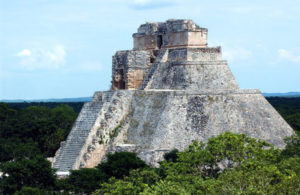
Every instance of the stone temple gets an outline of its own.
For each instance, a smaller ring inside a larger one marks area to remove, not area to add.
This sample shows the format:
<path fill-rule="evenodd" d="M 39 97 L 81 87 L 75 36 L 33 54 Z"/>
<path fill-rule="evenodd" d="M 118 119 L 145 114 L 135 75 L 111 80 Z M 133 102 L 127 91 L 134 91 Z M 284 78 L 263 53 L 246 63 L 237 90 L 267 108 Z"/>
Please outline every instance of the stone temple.
<path fill-rule="evenodd" d="M 294 134 L 292 129 L 262 95 L 260 91 L 255 89 L 240 89 L 226 61 L 222 59 L 221 47 L 208 47 L 207 40 L 207 29 L 200 27 L 190 20 L 169 20 L 165 22 L 143 24 L 138 28 L 138 32 L 133 34 L 134 45 L 133 50 L 117 51 L 112 60 L 112 88 L 108 91 L 95 93 L 91 102 L 85 103 L 66 141 L 62 143 L 53 160 L 53 167 L 62 172 L 83 167 L 93 168 L 102 161 L 107 153 L 118 151 L 132 151 L 149 164 L 155 166 L 163 159 L 163 154 L 175 148 L 182 150 L 188 146 L 193 140 L 200 140 L 204 141 L 213 136 L 229 131 L 236 133 L 245 133 L 252 137 L 266 140 L 278 147 L 284 147 L 283 138 Z"/>

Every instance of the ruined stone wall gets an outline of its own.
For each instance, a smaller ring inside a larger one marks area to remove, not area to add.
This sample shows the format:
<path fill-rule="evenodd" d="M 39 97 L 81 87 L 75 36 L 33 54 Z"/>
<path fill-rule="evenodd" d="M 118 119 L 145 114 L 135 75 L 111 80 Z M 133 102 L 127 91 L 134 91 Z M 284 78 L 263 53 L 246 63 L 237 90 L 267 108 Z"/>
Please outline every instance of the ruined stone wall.
<path fill-rule="evenodd" d="M 128 50 L 124 51 L 119 51 L 113 56 L 112 75 L 112 88 L 113 90 L 124 89 L 138 89 L 143 80 L 145 74 L 151 66 L 151 56 L 153 56 L 153 52 L 151 51 L 143 51 L 145 50 L 137 51 Z"/>
<path fill-rule="evenodd" d="M 127 74 L 127 81 L 128 79 L 127 87 L 125 88 L 130 89 L 138 89 L 142 83 L 144 78 L 144 70 L 138 69 L 131 69 L 133 70 L 129 70 Z"/>
<path fill-rule="evenodd" d="M 204 31 L 196 32 L 188 32 L 188 46 L 191 47 L 203 47 L 207 46 L 207 30 L 202 30 Z"/>
<path fill-rule="evenodd" d="M 134 50 L 149 50 L 159 49 L 157 38 L 157 36 L 153 35 L 142 35 L 138 36 L 138 35 L 134 37 Z"/>
<path fill-rule="evenodd" d="M 206 141 L 210 137 L 229 131 L 236 133 L 245 133 L 252 137 L 265 140 L 273 144 L 278 147 L 284 147 L 284 143 L 283 138 L 292 134 L 293 131 L 277 112 L 266 100 L 261 94 L 259 90 L 240 90 L 199 90 L 195 91 L 165 90 L 149 90 L 145 91 L 141 90 L 135 91 L 130 108 L 129 113 L 124 121 L 120 134 L 111 143 L 107 151 L 111 152 L 124 150 L 136 152 L 144 160 L 149 164 L 154 166 L 158 166 L 157 162 L 161 161 L 165 152 L 176 148 L 180 150 L 184 149 L 194 140 Z"/>
<path fill-rule="evenodd" d="M 208 47 L 204 48 L 183 48 L 169 49 L 168 52 L 168 61 L 172 62 L 185 61 L 215 61 L 222 60 L 222 56 L 221 49 L 220 47 Z"/>
<path fill-rule="evenodd" d="M 219 46 L 214 48 L 185 48 L 171 49 L 167 50 L 167 61 L 159 63 L 158 66 L 149 80 L 145 88 L 148 89 L 161 89 L 184 90 L 218 89 L 230 90 L 239 88 L 237 83 L 233 75 L 228 66 L 226 61 L 222 60 L 221 55 L 221 50 Z"/>
<path fill-rule="evenodd" d="M 81 119 L 85 120 L 93 113 L 98 113 L 87 133 L 83 134 L 85 131 L 82 126 L 75 125 L 72 130 L 54 163 L 54 167 L 61 171 L 66 171 L 70 169 L 76 169 L 84 167 L 94 167 L 102 161 L 107 153 L 118 151 L 130 151 L 135 152 L 150 165 L 157 166 L 159 162 L 163 159 L 163 154 L 175 148 L 182 150 L 186 148 L 193 140 L 198 140 L 205 141 L 211 137 L 229 131 L 236 133 L 245 133 L 252 137 L 265 140 L 273 144 L 278 147 L 284 147 L 284 137 L 292 135 L 293 131 L 272 106 L 267 101 L 258 90 L 243 90 L 239 89 L 231 90 L 198 90 L 194 91 L 178 90 L 129 90 L 105 92 L 96 92 L 90 106 L 83 109 L 76 123 L 80 124 Z M 103 106 L 97 108 L 98 104 Z M 72 138 L 80 139 L 76 141 Z M 93 109 L 90 111 L 86 108 Z"/>
<path fill-rule="evenodd" d="M 195 23 L 190 20 L 169 20 L 165 23 L 148 23 L 144 24 L 139 27 L 138 32 L 133 34 L 134 44 L 134 50 L 144 50 L 165 48 L 184 47 L 207 47 L 207 29 L 198 27 Z"/>
<path fill-rule="evenodd" d="M 163 43 L 162 48 L 167 48 L 186 47 L 206 47 L 207 45 L 207 36 L 206 32 L 201 32 L 197 31 L 193 32 L 186 31 L 183 31 L 179 32 L 175 32 L 169 33 L 163 36 Z"/>

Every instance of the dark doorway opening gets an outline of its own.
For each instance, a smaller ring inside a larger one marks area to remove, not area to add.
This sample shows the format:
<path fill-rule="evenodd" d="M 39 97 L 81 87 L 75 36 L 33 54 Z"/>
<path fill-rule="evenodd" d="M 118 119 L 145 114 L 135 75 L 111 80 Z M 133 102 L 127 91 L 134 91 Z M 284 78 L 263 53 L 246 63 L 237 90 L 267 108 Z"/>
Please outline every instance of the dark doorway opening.
<path fill-rule="evenodd" d="M 162 35 L 158 35 L 157 38 L 157 47 L 160 49 L 162 45 Z"/>
<path fill-rule="evenodd" d="M 124 79 L 125 77 L 124 76 L 123 69 L 121 69 L 120 72 L 121 77 L 119 85 L 119 89 L 125 89 L 125 83 Z"/>

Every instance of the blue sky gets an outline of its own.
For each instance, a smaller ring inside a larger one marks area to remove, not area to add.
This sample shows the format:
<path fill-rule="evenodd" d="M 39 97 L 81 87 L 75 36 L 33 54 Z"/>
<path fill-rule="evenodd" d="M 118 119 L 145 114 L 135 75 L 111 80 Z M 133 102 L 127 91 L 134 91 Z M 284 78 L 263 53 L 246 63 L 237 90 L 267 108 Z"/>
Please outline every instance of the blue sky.
<path fill-rule="evenodd" d="M 0 99 L 30 99 L 80 97 L 91 96 L 96 91 L 108 90 L 110 86 L 111 68 L 111 58 L 117 50 L 131 49 L 133 45 L 132 35 L 142 23 L 148 22 L 163 21 L 171 18 L 178 19 L 192 19 L 202 27 L 208 28 L 208 40 L 209 46 L 222 46 L 223 58 L 226 59 L 241 88 L 252 88 L 259 89 L 263 92 L 277 92 L 300 91 L 300 1 L 296 0 L 260 0 L 242 1 L 212 0 L 208 1 L 200 0 L 134 0 L 130 1 L 120 0 L 0 0 Z"/>

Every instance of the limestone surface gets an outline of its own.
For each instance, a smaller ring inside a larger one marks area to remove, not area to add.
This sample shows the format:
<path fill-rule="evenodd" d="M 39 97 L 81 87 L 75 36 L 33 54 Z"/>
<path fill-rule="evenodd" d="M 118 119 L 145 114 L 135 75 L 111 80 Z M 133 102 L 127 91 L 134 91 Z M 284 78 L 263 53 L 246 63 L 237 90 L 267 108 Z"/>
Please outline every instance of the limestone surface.
<path fill-rule="evenodd" d="M 259 90 L 240 89 L 226 61 L 222 59 L 221 47 L 207 47 L 207 29 L 198 27 L 192 20 L 169 20 L 161 23 L 147 23 L 140 26 L 137 33 L 133 34 L 134 42 L 134 50 L 119 51 L 113 56 L 112 75 L 112 86 L 110 90 L 105 92 L 96 92 L 91 102 L 85 103 L 66 141 L 62 143 L 53 160 L 53 167 L 62 172 L 83 167 L 94 167 L 105 159 L 105 154 L 120 151 L 130 151 L 135 152 L 150 165 L 155 166 L 163 159 L 163 154 L 175 148 L 183 150 L 194 140 L 206 141 L 210 137 L 229 131 L 237 133 L 245 133 L 252 137 L 265 140 L 280 148 L 284 147 L 284 138 L 293 134 L 292 129 L 266 100 Z"/>

